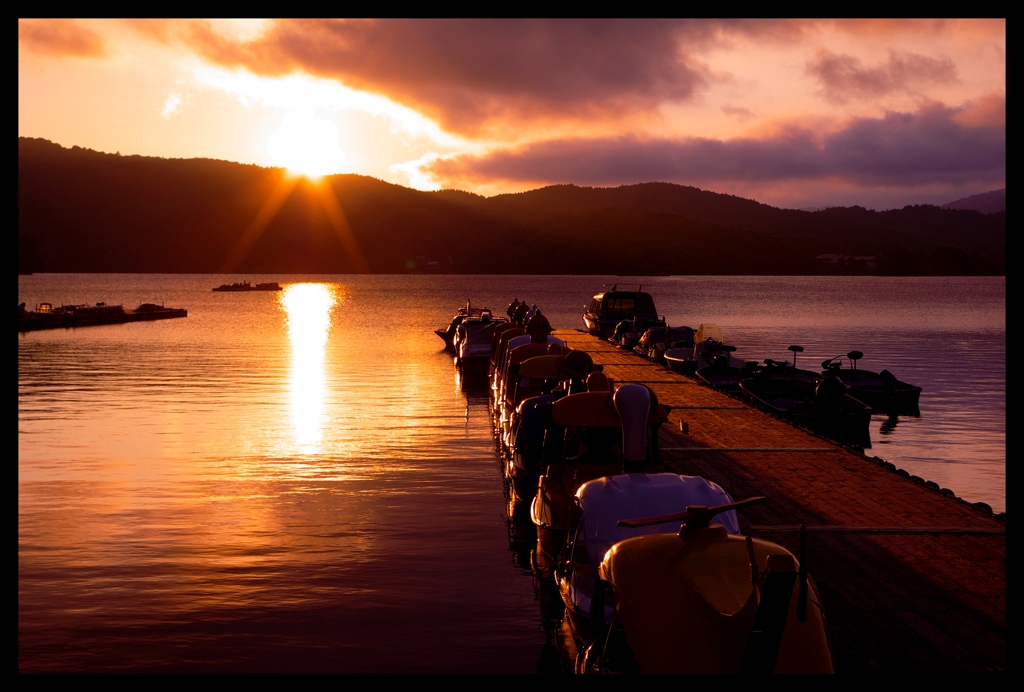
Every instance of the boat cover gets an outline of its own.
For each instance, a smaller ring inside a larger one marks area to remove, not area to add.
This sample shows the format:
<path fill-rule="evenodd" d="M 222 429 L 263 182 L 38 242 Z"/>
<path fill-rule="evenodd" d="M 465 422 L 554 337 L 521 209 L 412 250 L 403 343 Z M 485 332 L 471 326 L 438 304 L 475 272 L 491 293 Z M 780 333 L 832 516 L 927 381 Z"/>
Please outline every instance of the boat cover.
<path fill-rule="evenodd" d="M 538 469 L 543 453 L 544 436 L 547 424 L 546 419 L 536 410 L 539 405 L 553 402 L 558 398 L 553 395 L 542 395 L 526 399 L 519 405 L 520 425 L 515 438 L 514 446 L 516 453 L 514 457 L 516 467 L 521 469 L 525 475 L 535 476 Z"/>
<path fill-rule="evenodd" d="M 693 349 L 685 348 L 674 348 L 670 349 L 667 349 L 664 354 L 665 359 L 670 361 L 675 360 L 682 361 L 693 357 Z"/>
<path fill-rule="evenodd" d="M 510 351 L 519 346 L 531 343 L 531 338 L 529 334 L 521 334 L 523 335 L 516 336 L 509 340 L 508 344 L 506 346 L 506 351 Z M 556 337 L 549 335 L 547 338 L 547 343 L 552 344 L 565 345 L 564 341 Z"/>
<path fill-rule="evenodd" d="M 718 326 L 714 324 L 701 324 L 694 339 L 694 343 L 698 344 L 708 339 L 712 339 L 722 344 L 726 343 L 725 338 Z"/>
<path fill-rule="evenodd" d="M 556 363 L 562 356 L 558 354 L 552 355 L 535 356 L 521 362 L 519 371 L 520 377 L 531 379 L 556 379 L 560 377 L 560 372 Z"/>
<path fill-rule="evenodd" d="M 691 505 L 715 506 L 732 502 L 732 498 L 718 485 L 701 477 L 662 473 L 649 474 L 634 473 L 602 478 L 589 482 L 580 487 L 576 495 L 582 514 L 578 536 L 585 542 L 590 564 L 597 566 L 614 543 L 632 536 L 654 533 L 678 533 L 681 522 L 634 528 L 618 527 L 617 521 L 681 512 Z M 729 534 L 739 534 L 736 512 L 731 510 L 715 516 L 711 522 L 723 524 Z"/>
<path fill-rule="evenodd" d="M 613 545 L 600 567 L 600 576 L 613 584 L 618 623 L 622 625 L 637 662 L 644 673 L 737 673 L 754 623 L 757 601 L 751 583 L 750 563 L 744 537 L 728 535 L 722 528 L 713 525 L 708 529 L 687 530 L 683 537 L 661 534 L 630 538 Z M 826 625 L 815 583 L 809 575 L 806 620 L 802 623 L 797 616 L 799 580 L 795 578 L 775 668 L 776 673 L 833 673 L 833 669 Z M 788 551 L 773 542 L 752 538 L 752 545 L 759 568 L 771 567 L 768 556 L 789 557 L 793 569 L 799 568 L 796 560 Z"/>
<path fill-rule="evenodd" d="M 732 502 L 732 498 L 718 485 L 700 477 L 661 473 L 653 474 L 633 473 L 600 478 L 585 483 L 576 492 L 577 502 L 582 511 L 573 549 L 574 568 L 569 578 L 568 591 L 572 603 L 584 613 L 588 613 L 597 578 L 597 569 L 614 543 L 634 536 L 662 533 L 678 534 L 681 521 L 634 528 L 619 527 L 617 521 L 681 512 L 691 505 L 715 506 Z M 711 522 L 722 524 L 729 534 L 739 534 L 739 528 L 735 510 L 731 510 L 713 517 Z"/>

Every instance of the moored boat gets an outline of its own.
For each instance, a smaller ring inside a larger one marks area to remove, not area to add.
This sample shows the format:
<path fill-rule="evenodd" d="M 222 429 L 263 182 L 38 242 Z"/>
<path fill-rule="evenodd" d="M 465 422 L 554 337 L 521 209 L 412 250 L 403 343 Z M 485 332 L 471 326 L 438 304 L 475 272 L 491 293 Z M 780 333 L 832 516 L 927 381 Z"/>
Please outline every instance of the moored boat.
<path fill-rule="evenodd" d="M 537 492 L 531 503 L 531 518 L 538 531 L 538 564 L 542 567 L 553 566 L 564 545 L 570 525 L 577 490 L 586 481 L 622 473 L 643 472 L 657 461 L 657 436 L 659 427 L 668 417 L 669 409 L 659 404 L 649 388 L 636 384 L 624 384 L 614 392 L 604 391 L 584 392 L 567 396 L 555 402 L 551 408 L 552 421 L 566 430 L 564 437 L 568 441 L 559 461 L 549 465 L 538 480 Z"/>
<path fill-rule="evenodd" d="M 466 306 L 460 308 L 453 317 L 447 328 L 434 330 L 435 334 L 444 341 L 446 349 L 454 349 L 454 340 L 458 326 L 468 317 L 475 316 L 479 316 L 483 313 L 483 308 L 472 308 L 471 300 L 467 300 Z"/>
<path fill-rule="evenodd" d="M 603 604 L 605 613 L 592 613 L 594 591 L 598 584 L 598 568 L 606 553 L 619 541 L 636 536 L 657 533 L 678 534 L 682 522 L 652 524 L 640 527 L 621 527 L 618 521 L 643 516 L 669 514 L 693 505 L 714 506 L 731 503 L 733 499 L 718 485 L 698 476 L 685 476 L 672 473 L 632 473 L 601 478 L 587 482 L 580 487 L 575 496 L 577 520 L 566 550 L 566 557 L 554 571 L 578 649 L 582 650 L 591 644 L 614 613 L 611 604 Z M 724 525 L 730 535 L 739 534 L 739 524 L 734 510 L 716 516 L 716 522 Z"/>
<path fill-rule="evenodd" d="M 670 327 L 660 324 L 651 327 L 643 334 L 633 350 L 643 356 L 659 362 L 663 361 L 664 353 L 670 349 L 693 348 L 695 333 L 690 327 L 684 326 Z"/>
<path fill-rule="evenodd" d="M 756 372 L 753 377 L 741 381 L 739 385 L 744 398 L 777 415 L 842 443 L 866 447 L 871 447 L 869 427 L 872 409 L 848 393 L 848 389 L 839 378 L 832 376 L 811 381 L 795 368 L 769 362 L 767 367 Z"/>
<path fill-rule="evenodd" d="M 488 309 L 484 308 L 478 315 L 464 317 L 457 327 L 453 343 L 456 354 L 456 363 L 466 372 L 487 374 L 490 362 L 492 336 L 495 328 L 499 325 L 508 322 L 506 318 L 495 318 Z"/>
<path fill-rule="evenodd" d="M 843 356 L 837 356 L 822 362 L 822 376 L 838 376 L 849 389 L 851 395 L 868 405 L 877 412 L 892 415 L 920 415 L 919 400 L 923 388 L 898 380 L 888 369 L 877 373 L 857 368 L 857 361 L 865 356 L 861 351 L 851 351 L 845 355 L 850 367 L 843 368 Z"/>
<path fill-rule="evenodd" d="M 578 660 L 577 672 L 712 673 L 834 673 L 826 619 L 816 587 L 803 562 L 780 545 L 768 541 L 730 534 L 719 518 L 720 513 L 767 500 L 764 496 L 713 507 L 691 506 L 681 513 L 620 521 L 619 526 L 638 528 L 662 523 L 683 524 L 677 533 L 657 533 L 627 538 L 612 545 L 601 562 L 590 610 L 599 619 L 607 613 L 609 603 L 615 607 L 603 631 Z M 590 622 L 595 629 L 604 623 Z"/>
<path fill-rule="evenodd" d="M 636 291 L 619 291 L 616 283 L 610 291 L 596 294 L 582 316 L 586 328 L 590 333 L 599 335 L 603 338 L 611 338 L 620 324 L 626 322 L 630 323 L 619 331 L 638 332 L 627 348 L 632 348 L 646 329 L 655 324 L 664 324 L 664 319 L 658 316 L 651 294 L 642 291 L 642 285 L 638 285 Z"/>

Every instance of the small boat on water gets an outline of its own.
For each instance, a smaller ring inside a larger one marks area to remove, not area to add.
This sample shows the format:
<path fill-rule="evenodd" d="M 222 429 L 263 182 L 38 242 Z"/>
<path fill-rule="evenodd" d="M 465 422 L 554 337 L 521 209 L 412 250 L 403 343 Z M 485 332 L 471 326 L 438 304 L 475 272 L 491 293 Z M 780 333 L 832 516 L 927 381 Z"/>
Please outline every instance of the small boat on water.
<path fill-rule="evenodd" d="M 577 659 L 577 673 L 834 673 L 826 619 L 815 584 L 801 560 L 777 543 L 729 533 L 721 514 L 768 500 L 762 496 L 716 506 L 690 506 L 680 513 L 619 521 L 617 526 L 635 529 L 661 524 L 683 525 L 677 533 L 661 532 L 625 538 L 610 547 L 600 563 L 590 608 L 592 628 L 601 632 Z"/>
<path fill-rule="evenodd" d="M 555 578 L 565 605 L 565 611 L 578 649 L 583 650 L 593 642 L 614 613 L 611 603 L 603 603 L 604 613 L 593 612 L 594 594 L 598 584 L 597 570 L 609 549 L 619 541 L 636 536 L 657 533 L 678 534 L 681 522 L 668 522 L 638 527 L 619 526 L 618 521 L 641 516 L 668 514 L 696 505 L 715 506 L 730 503 L 734 500 L 718 485 L 698 476 L 684 476 L 671 473 L 631 473 L 600 478 L 583 484 L 575 494 L 577 522 L 565 551 L 566 559 L 555 568 Z M 739 535 L 739 524 L 734 511 L 727 511 L 717 516 L 716 522 L 724 525 L 730 535 Z"/>
<path fill-rule="evenodd" d="M 730 352 L 723 355 L 716 356 L 712 364 L 696 369 L 696 375 L 699 380 L 716 389 L 732 395 L 741 395 L 740 385 L 741 381 L 755 376 L 762 366 L 758 361 L 745 361 L 742 366 L 736 366 Z M 733 351 L 736 347 L 724 345 L 723 350 Z"/>
<path fill-rule="evenodd" d="M 693 376 L 697 368 L 697 363 L 693 358 L 693 347 L 678 347 L 667 349 L 663 352 L 662 357 L 665 363 L 672 370 L 679 373 Z"/>
<path fill-rule="evenodd" d="M 838 376 L 849 389 L 851 395 L 868 405 L 877 412 L 892 415 L 905 415 L 916 416 L 920 415 L 919 400 L 922 388 L 900 380 L 887 370 L 883 370 L 879 373 L 858 369 L 856 362 L 865 356 L 861 351 L 851 351 L 845 355 L 850 367 L 843 368 L 843 356 L 837 356 L 822 362 L 822 376 Z"/>
<path fill-rule="evenodd" d="M 659 324 L 651 327 L 643 334 L 633 350 L 643 356 L 659 362 L 663 360 L 664 353 L 670 349 L 692 349 L 694 344 L 694 331 L 689 327 L 685 326 L 671 327 Z"/>
<path fill-rule="evenodd" d="M 434 333 L 445 342 L 445 349 L 454 349 L 454 341 L 457 329 L 464 319 L 471 317 L 480 317 L 485 310 L 490 312 L 488 308 L 472 308 L 471 300 L 467 300 L 466 306 L 462 307 L 456 312 L 447 328 L 434 330 Z"/>
<path fill-rule="evenodd" d="M 542 568 L 554 565 L 564 545 L 571 524 L 576 492 L 584 482 L 602 477 L 649 470 L 649 465 L 657 461 L 657 437 L 659 428 L 668 418 L 669 408 L 659 404 L 651 389 L 639 384 L 624 384 L 615 391 L 588 391 L 563 397 L 552 404 L 551 413 L 553 422 L 565 430 L 564 439 L 576 442 L 575 450 L 567 443 L 559 461 L 550 463 L 538 480 L 536 494 L 531 503 L 530 515 L 538 534 L 537 564 Z"/>
<path fill-rule="evenodd" d="M 254 285 L 247 281 L 242 282 L 235 282 L 231 284 L 223 284 L 211 290 L 215 292 L 234 292 L 257 291 L 278 291 L 283 290 L 278 282 L 270 282 L 258 283 Z"/>
<path fill-rule="evenodd" d="M 759 370 L 750 378 L 742 380 L 739 384 L 743 396 L 749 401 L 779 416 L 845 444 L 853 444 L 866 448 L 871 446 L 869 428 L 872 409 L 852 395 L 842 380 L 834 376 L 822 377 L 809 371 L 802 371 L 787 364 L 781 364 L 768 359 L 765 368 Z"/>
<path fill-rule="evenodd" d="M 717 324 L 702 323 L 693 337 L 691 347 L 678 347 L 666 349 L 663 355 L 664 362 L 673 370 L 682 374 L 693 376 L 699 368 L 709 367 L 716 363 L 716 357 L 724 355 L 727 359 L 726 366 L 741 368 L 745 367 L 745 362 L 731 355 L 735 348 L 726 344 L 725 338 Z M 720 366 L 723 361 L 719 359 Z"/>
<path fill-rule="evenodd" d="M 466 372 L 482 373 L 487 374 L 490 364 L 492 336 L 495 328 L 499 325 L 507 322 L 506 317 L 495 318 L 489 309 L 483 308 L 479 315 L 464 317 L 456 328 L 453 346 L 456 352 L 456 362 Z"/>

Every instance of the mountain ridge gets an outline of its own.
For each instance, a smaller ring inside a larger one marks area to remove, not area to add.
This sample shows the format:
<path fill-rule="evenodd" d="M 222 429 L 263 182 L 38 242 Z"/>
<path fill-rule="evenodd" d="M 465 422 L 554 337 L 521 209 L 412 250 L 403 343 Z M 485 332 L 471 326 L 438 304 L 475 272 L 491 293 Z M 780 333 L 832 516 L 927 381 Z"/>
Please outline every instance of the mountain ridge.
<path fill-rule="evenodd" d="M 987 214 L 1005 211 L 1006 207 L 1006 188 L 1002 188 L 966 197 L 941 205 L 942 209 L 949 209 L 972 210 Z"/>
<path fill-rule="evenodd" d="M 607 188 L 554 185 L 523 192 L 485 197 L 460 190 L 420 191 L 367 176 L 343 174 L 327 177 L 320 186 L 299 180 L 237 269 L 249 272 L 344 272 L 358 269 L 323 204 L 323 189 L 330 189 L 371 272 L 419 271 L 428 259 L 447 260 L 452 271 L 471 273 L 815 273 L 814 256 L 826 252 L 879 255 L 883 273 L 929 273 L 935 250 L 945 248 L 944 272 L 999 273 L 1005 265 L 1005 215 L 918 205 L 878 213 L 861 207 L 831 208 L 813 212 L 775 208 L 757 201 L 670 183 L 644 183 Z M 286 182 L 286 170 L 203 158 L 173 159 L 112 154 L 19 137 L 19 269 L 31 271 L 135 271 L 218 272 L 273 191 Z"/>

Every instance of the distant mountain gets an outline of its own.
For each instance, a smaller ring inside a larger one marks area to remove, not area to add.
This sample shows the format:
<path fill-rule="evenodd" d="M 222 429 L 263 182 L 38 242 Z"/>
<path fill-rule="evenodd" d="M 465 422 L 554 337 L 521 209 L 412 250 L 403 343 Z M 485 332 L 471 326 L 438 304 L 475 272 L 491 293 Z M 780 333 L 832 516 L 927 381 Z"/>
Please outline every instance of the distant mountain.
<path fill-rule="evenodd" d="M 206 159 L 175 159 L 107 154 L 77 147 L 69 149 L 45 140 L 19 138 L 18 221 L 19 271 L 212 273 L 232 269 L 248 273 L 344 273 L 365 269 L 384 274 L 440 266 L 458 273 L 733 274 L 814 274 L 816 254 L 876 255 L 882 274 L 1003 273 L 1005 266 L 1005 215 L 923 206 L 877 212 L 858 207 L 805 211 L 780 209 L 751 200 L 673 184 L 649 183 L 605 189 L 562 185 L 488 198 L 455 190 L 423 192 L 359 175 L 332 175 L 320 186 L 304 181 L 288 184 L 285 170 Z M 277 198 L 280 208 L 270 214 L 268 200 Z"/>
<path fill-rule="evenodd" d="M 1006 190 L 1005 188 L 967 197 L 942 205 L 942 209 L 973 210 L 986 214 L 995 213 L 1005 211 L 1006 207 Z"/>

